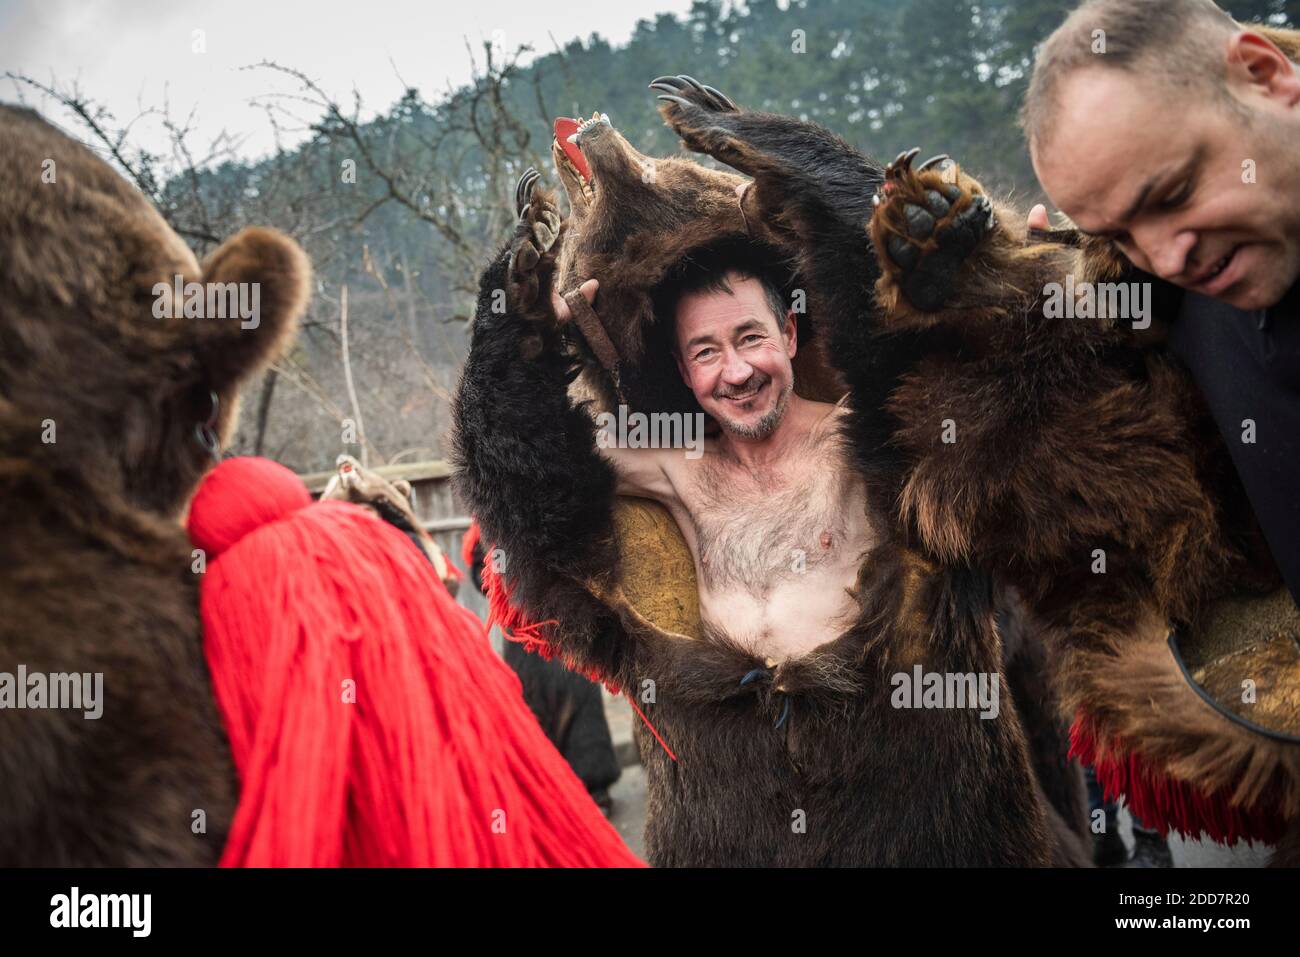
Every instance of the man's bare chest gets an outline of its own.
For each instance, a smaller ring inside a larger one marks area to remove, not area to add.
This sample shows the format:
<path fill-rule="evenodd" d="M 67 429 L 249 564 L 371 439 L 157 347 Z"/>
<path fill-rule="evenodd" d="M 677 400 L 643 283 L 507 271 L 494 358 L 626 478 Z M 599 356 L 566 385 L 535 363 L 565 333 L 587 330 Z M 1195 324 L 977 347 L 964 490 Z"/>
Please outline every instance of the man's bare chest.
<path fill-rule="evenodd" d="M 702 461 L 685 484 L 683 505 L 693 526 L 697 566 L 702 591 L 726 592 L 745 591 L 759 600 L 784 584 L 810 583 L 828 573 L 839 579 L 844 566 L 854 563 L 867 545 L 865 494 L 860 479 L 850 470 L 832 445 L 779 470 L 755 476 L 721 462 Z"/>

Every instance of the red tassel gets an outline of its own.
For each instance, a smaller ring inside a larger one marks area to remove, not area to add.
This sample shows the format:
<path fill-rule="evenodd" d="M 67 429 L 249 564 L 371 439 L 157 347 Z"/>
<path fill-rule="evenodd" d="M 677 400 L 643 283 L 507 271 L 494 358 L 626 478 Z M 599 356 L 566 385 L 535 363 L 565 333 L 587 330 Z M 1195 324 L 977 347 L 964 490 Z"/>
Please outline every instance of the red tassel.
<path fill-rule="evenodd" d="M 1118 740 L 1101 749 L 1094 723 L 1081 711 L 1072 724 L 1070 756 L 1093 768 L 1107 798 L 1112 801 L 1123 795 L 1131 812 L 1145 825 L 1157 829 L 1163 836 L 1173 829 L 1188 837 L 1197 838 L 1203 833 L 1220 843 L 1231 844 L 1242 838 L 1275 845 L 1282 837 L 1286 825 L 1275 803 L 1262 802 L 1247 809 L 1231 803 L 1231 790 L 1224 788 L 1208 794 L 1181 780 L 1173 778 L 1134 749 L 1126 749 Z"/>
<path fill-rule="evenodd" d="M 479 620 L 449 597 L 427 560 L 399 532 L 365 509 L 342 502 L 313 503 L 297 476 L 272 461 L 229 459 L 208 475 L 195 497 L 190 515 L 190 537 L 208 554 L 201 595 L 205 650 L 241 784 L 240 801 L 221 862 L 223 866 L 639 866 L 537 724 L 521 697 L 519 681 L 491 649 Z"/>
<path fill-rule="evenodd" d="M 481 575 L 489 606 L 487 621 L 489 627 L 493 624 L 499 625 L 511 640 L 525 644 L 525 650 L 536 653 L 549 660 L 555 657 L 556 651 L 549 641 L 542 634 L 542 627 L 558 624 L 555 620 L 540 622 L 531 622 L 522 610 L 511 604 L 509 587 L 495 568 L 492 559 L 493 547 L 488 547 L 485 552 Z"/>
<path fill-rule="evenodd" d="M 499 625 L 507 639 L 524 645 L 526 651 L 537 654 L 549 661 L 557 657 L 558 649 L 543 635 L 542 628 L 559 624 L 553 619 L 540 622 L 532 622 L 523 611 L 512 603 L 510 586 L 495 569 L 491 560 L 493 547 L 487 547 L 480 575 L 489 604 L 487 623 L 489 628 L 494 624 Z M 621 688 L 611 677 L 594 668 L 584 666 L 562 657 L 564 664 L 571 670 L 583 675 L 593 682 L 601 683 L 614 695 L 622 694 Z"/>
<path fill-rule="evenodd" d="M 475 565 L 474 551 L 480 539 L 481 530 L 477 520 L 471 520 L 470 526 L 462 537 L 461 554 L 463 565 L 467 572 L 471 571 Z"/>

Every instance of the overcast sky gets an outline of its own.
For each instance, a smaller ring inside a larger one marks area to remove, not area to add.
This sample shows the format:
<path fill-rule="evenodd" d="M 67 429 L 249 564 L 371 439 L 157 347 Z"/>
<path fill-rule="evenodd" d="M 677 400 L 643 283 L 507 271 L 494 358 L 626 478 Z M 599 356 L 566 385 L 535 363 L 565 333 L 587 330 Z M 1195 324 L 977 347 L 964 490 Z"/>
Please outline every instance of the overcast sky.
<path fill-rule="evenodd" d="M 292 92 L 293 82 L 261 70 L 244 72 L 241 68 L 267 58 L 304 71 L 341 99 L 349 97 L 355 83 L 370 110 L 388 107 L 404 89 L 393 69 L 430 99 L 469 78 L 470 64 L 464 41 L 494 40 L 509 50 L 525 42 L 542 54 L 565 42 L 597 32 L 614 44 L 628 39 L 638 19 L 651 19 L 660 12 L 686 13 L 689 0 L 311 0 L 0 0 L 0 77 L 8 70 L 62 86 L 74 81 L 123 121 L 168 98 L 173 116 L 182 118 L 196 107 L 201 124 L 195 146 L 204 145 L 223 128 L 248 135 L 241 152 L 257 156 L 269 150 L 273 140 L 264 112 L 249 105 L 250 98 L 273 91 Z M 64 127 L 76 131 L 66 115 L 46 105 L 38 93 L 24 89 L 27 101 Z M 167 142 L 159 126 L 144 124 L 139 136 L 155 148 Z M 0 78 L 0 102 L 19 99 L 14 82 Z M 206 53 L 193 52 L 195 30 L 202 30 Z"/>

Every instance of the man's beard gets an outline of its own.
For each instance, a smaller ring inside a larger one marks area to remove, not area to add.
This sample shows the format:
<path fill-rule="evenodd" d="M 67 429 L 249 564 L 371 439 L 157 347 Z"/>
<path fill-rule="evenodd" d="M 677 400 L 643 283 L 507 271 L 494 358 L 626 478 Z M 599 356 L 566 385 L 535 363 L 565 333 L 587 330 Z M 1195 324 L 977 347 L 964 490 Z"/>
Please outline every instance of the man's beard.
<path fill-rule="evenodd" d="M 764 415 L 752 426 L 731 421 L 721 416 L 715 416 L 723 429 L 732 434 L 744 438 L 754 440 L 764 439 L 774 432 L 786 413 L 789 398 L 793 390 L 793 381 L 788 381 L 780 394 L 773 409 Z M 771 379 L 767 379 L 764 383 L 759 383 L 759 388 Z"/>

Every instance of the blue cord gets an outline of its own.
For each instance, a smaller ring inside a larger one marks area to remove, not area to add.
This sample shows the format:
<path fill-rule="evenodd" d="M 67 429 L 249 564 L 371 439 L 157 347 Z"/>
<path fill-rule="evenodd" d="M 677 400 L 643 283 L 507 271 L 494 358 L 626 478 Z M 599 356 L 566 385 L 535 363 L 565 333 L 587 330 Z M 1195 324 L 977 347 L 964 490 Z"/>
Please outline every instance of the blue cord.
<path fill-rule="evenodd" d="M 789 714 L 790 706 L 790 701 L 788 695 L 784 700 L 784 706 L 781 716 L 775 725 L 775 729 L 780 729 L 785 722 Z"/>
<path fill-rule="evenodd" d="M 742 686 L 746 685 L 756 680 L 763 679 L 771 680 L 772 676 L 766 669 L 757 668 L 750 671 L 741 679 L 740 684 Z M 784 697 L 783 711 L 773 728 L 779 730 L 784 724 L 788 717 L 790 709 L 790 702 L 788 697 Z"/>

